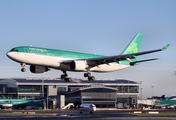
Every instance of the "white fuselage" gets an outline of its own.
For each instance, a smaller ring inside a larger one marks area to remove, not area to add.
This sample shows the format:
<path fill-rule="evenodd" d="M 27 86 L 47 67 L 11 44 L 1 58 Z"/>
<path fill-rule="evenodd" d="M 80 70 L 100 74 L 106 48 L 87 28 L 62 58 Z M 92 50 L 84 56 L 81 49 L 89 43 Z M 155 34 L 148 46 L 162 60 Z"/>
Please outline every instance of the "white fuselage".
<path fill-rule="evenodd" d="M 46 66 L 47 67 L 64 71 L 76 71 L 71 69 L 69 69 L 71 68 L 67 65 L 61 63 L 67 60 L 73 60 L 75 59 L 67 58 L 53 56 L 41 55 L 40 55 L 32 53 L 13 52 L 9 52 L 8 51 L 7 56 L 10 58 L 15 61 L 20 63 L 24 63 L 30 65 Z M 108 72 L 115 71 L 127 68 L 130 66 L 128 65 L 114 63 L 110 63 L 108 64 L 102 64 L 95 67 L 92 67 L 90 70 L 90 71 L 95 72 Z M 85 70 L 81 70 L 81 72 L 87 71 L 86 68 Z"/>
<path fill-rule="evenodd" d="M 83 112 L 87 112 L 94 113 L 96 110 L 96 106 L 93 104 L 83 104 L 85 103 L 81 104 L 79 109 L 81 114 Z"/>

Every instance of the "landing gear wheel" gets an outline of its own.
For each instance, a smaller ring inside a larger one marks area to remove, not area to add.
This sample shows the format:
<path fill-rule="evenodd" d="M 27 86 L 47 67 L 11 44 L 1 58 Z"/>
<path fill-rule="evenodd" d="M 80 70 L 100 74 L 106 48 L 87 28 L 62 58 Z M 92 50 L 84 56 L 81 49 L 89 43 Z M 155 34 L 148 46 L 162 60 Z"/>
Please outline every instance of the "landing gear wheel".
<path fill-rule="evenodd" d="M 21 67 L 21 72 L 25 72 L 27 70 L 23 67 L 25 67 L 25 63 L 20 63 L 22 68 Z"/>
<path fill-rule="evenodd" d="M 84 73 L 84 76 L 85 78 L 88 77 L 88 73 Z"/>
<path fill-rule="evenodd" d="M 66 72 L 67 71 L 63 71 L 63 74 L 61 75 L 61 79 L 64 79 L 66 83 L 67 82 L 71 82 L 73 80 L 69 77 L 68 76 Z"/>
<path fill-rule="evenodd" d="M 69 79 L 65 78 L 65 82 L 68 82 L 68 80 Z"/>
<path fill-rule="evenodd" d="M 61 79 L 65 79 L 65 75 L 63 73 L 61 76 Z"/>
<path fill-rule="evenodd" d="M 89 77 L 91 77 L 91 73 L 88 72 L 87 75 Z"/>
<path fill-rule="evenodd" d="M 73 80 L 69 77 L 67 78 L 65 78 L 65 82 L 71 82 Z"/>
<path fill-rule="evenodd" d="M 88 77 L 88 80 L 91 81 L 93 79 L 90 77 Z"/>
<path fill-rule="evenodd" d="M 27 70 L 25 68 L 21 68 L 21 72 L 25 72 Z"/>
<path fill-rule="evenodd" d="M 90 111 L 90 114 L 94 114 L 94 112 L 92 111 Z"/>
<path fill-rule="evenodd" d="M 64 79 L 68 77 L 68 75 L 66 74 L 62 74 L 61 77 L 61 79 Z"/>
<path fill-rule="evenodd" d="M 84 77 L 91 77 L 91 74 L 89 73 L 84 73 Z"/>
<path fill-rule="evenodd" d="M 95 79 L 95 77 L 93 76 L 91 76 L 93 82 Z"/>
<path fill-rule="evenodd" d="M 87 80 L 92 81 L 90 80 L 94 81 L 96 79 L 94 78 L 96 77 L 92 76 L 87 78 L 89 79 Z"/>
<path fill-rule="evenodd" d="M 90 81 L 93 80 L 95 80 L 95 77 L 90 75 L 92 74 L 89 72 L 86 73 L 84 73 L 84 77 L 88 77 L 89 82 Z"/>
<path fill-rule="evenodd" d="M 68 81 L 71 82 L 73 80 L 69 77 L 68 76 Z"/>

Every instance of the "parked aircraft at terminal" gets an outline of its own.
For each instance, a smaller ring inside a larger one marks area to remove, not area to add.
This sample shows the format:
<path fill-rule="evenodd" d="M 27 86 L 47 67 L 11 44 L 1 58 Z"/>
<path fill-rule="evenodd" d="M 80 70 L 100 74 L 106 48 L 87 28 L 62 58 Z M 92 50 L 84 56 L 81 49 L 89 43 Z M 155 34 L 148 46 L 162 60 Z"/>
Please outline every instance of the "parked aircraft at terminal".
<path fill-rule="evenodd" d="M 38 105 L 43 103 L 43 100 L 41 99 L 38 100 L 37 98 L 37 100 L 33 99 L 7 99 L 3 94 L 2 97 L 0 99 L 0 105 L 6 105 L 11 104 L 12 106 L 19 105 L 33 105 L 37 104 Z"/>
<path fill-rule="evenodd" d="M 108 72 L 115 71 L 123 69 L 139 64 L 139 63 L 148 61 L 157 60 L 158 58 L 149 59 L 141 60 L 137 60 L 137 56 L 143 55 L 164 50 L 168 48 L 169 44 L 160 49 L 151 50 L 142 52 L 139 52 L 139 50 L 143 35 L 140 33 L 138 33 L 123 51 L 120 55 L 108 56 L 99 55 L 84 53 L 70 51 L 60 50 L 45 48 L 30 46 L 21 46 L 12 48 L 8 53 L 7 51 L 7 56 L 14 61 L 20 63 L 22 67 L 21 71 L 24 72 L 27 70 L 23 67 L 27 64 L 27 65 L 30 65 L 30 71 L 33 73 L 43 73 L 49 71 L 50 69 L 51 68 L 63 71 L 63 73 L 61 76 L 62 79 L 65 79 L 66 82 L 71 80 L 71 79 L 65 71 L 84 72 L 84 77 L 88 77 L 88 80 L 94 80 L 95 78 L 93 75 L 92 77 L 90 72 Z"/>
<path fill-rule="evenodd" d="M 88 112 L 93 114 L 96 110 L 96 106 L 94 104 L 90 104 L 82 103 L 79 108 L 81 114 L 84 112 Z"/>

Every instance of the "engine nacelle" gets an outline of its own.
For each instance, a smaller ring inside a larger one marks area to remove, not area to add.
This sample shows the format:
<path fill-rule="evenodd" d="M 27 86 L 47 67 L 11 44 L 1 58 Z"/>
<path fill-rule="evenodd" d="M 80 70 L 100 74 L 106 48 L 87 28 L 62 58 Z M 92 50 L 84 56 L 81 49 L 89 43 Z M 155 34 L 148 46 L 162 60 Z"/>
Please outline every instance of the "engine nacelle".
<path fill-rule="evenodd" d="M 70 64 L 70 69 L 80 71 L 85 71 L 86 69 L 87 68 L 88 68 L 87 62 L 85 61 L 71 61 Z"/>
<path fill-rule="evenodd" d="M 30 67 L 30 71 L 33 73 L 43 73 L 48 71 L 49 69 L 47 67 L 39 66 L 31 65 Z"/>

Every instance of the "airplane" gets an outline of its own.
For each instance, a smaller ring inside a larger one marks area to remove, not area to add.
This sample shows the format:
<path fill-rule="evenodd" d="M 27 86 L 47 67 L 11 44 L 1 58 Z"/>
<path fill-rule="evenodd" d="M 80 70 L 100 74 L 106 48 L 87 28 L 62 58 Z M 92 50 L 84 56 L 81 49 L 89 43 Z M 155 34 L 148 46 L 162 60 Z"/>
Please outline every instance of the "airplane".
<path fill-rule="evenodd" d="M 166 97 L 164 96 L 166 95 L 162 95 L 161 100 L 160 101 L 156 101 L 155 103 L 155 107 L 158 108 L 158 107 L 161 108 L 174 108 L 175 110 L 176 106 L 176 96 Z"/>
<path fill-rule="evenodd" d="M 45 48 L 30 46 L 21 46 L 12 48 L 9 52 L 5 54 L 12 60 L 21 64 L 22 68 L 21 69 L 22 72 L 26 72 L 25 65 L 30 65 L 30 72 L 35 73 L 42 73 L 46 72 L 50 70 L 50 68 L 60 70 L 64 73 L 61 75 L 61 79 L 63 79 L 67 82 L 69 82 L 73 80 L 68 76 L 67 71 L 81 72 L 85 72 L 83 77 L 87 77 L 89 81 L 91 80 L 95 80 L 95 76 L 91 76 L 91 72 L 110 72 L 119 70 L 127 68 L 131 66 L 137 65 L 142 62 L 150 61 L 154 60 L 158 60 L 158 58 L 149 59 L 141 60 L 137 61 L 137 56 L 148 54 L 165 50 L 169 47 L 169 44 L 160 49 L 151 50 L 142 52 L 139 52 L 139 50 L 142 39 L 143 34 L 139 33 L 138 32 L 128 45 L 123 51 L 120 55 L 108 56 L 92 54 L 84 53 L 69 51 L 53 49 Z"/>
<path fill-rule="evenodd" d="M 89 112 L 93 114 L 96 110 L 96 106 L 93 104 L 86 103 L 82 103 L 79 108 L 81 114 L 84 112 Z"/>
<path fill-rule="evenodd" d="M 42 104 L 43 102 L 44 101 L 40 99 L 40 100 L 26 99 L 10 99 L 6 98 L 3 94 L 2 97 L 0 99 L 0 105 L 5 104 L 12 104 L 13 106 L 18 105 L 25 105 L 32 104 L 30 105 L 38 104 Z"/>

